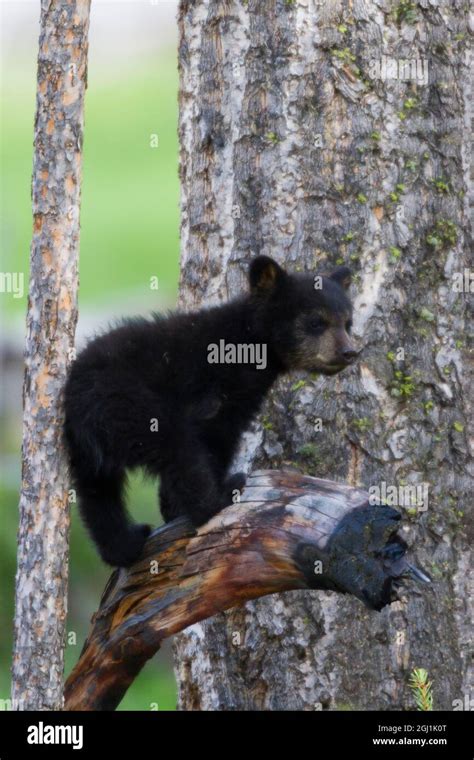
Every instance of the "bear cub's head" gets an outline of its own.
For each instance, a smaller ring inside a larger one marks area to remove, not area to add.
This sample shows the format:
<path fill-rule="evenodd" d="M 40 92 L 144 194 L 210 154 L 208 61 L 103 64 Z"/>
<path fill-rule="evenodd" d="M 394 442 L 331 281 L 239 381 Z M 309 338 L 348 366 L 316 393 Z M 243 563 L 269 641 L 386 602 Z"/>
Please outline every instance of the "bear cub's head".
<path fill-rule="evenodd" d="M 267 256 L 259 256 L 251 262 L 249 273 L 251 296 L 257 307 L 258 317 L 269 340 L 269 344 L 287 371 L 294 369 L 333 375 L 352 364 L 360 352 L 355 347 L 350 336 L 352 321 L 352 306 L 347 294 L 351 279 L 351 271 L 345 266 L 338 267 L 328 276 L 304 274 L 291 274 L 284 271 L 277 262 Z"/>

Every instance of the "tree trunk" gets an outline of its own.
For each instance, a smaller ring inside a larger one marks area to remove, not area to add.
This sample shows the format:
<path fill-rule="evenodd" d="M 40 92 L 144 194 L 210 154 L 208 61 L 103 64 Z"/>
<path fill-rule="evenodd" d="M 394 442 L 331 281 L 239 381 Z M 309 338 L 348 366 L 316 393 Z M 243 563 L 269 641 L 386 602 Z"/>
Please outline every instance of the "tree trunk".
<path fill-rule="evenodd" d="M 12 699 L 13 709 L 60 709 L 62 705 L 63 662 L 67 605 L 69 530 L 69 505 L 68 478 L 62 443 L 62 390 L 68 365 L 73 356 L 77 308 L 80 188 L 81 178 L 84 98 L 86 78 L 90 0 L 42 0 L 41 10 L 34 159 L 32 190 L 34 224 L 30 260 L 30 273 L 25 360 L 22 474 L 18 544 Z"/>
<path fill-rule="evenodd" d="M 452 709 L 453 702 L 468 693 L 469 575 L 467 500 L 470 491 L 467 425 L 466 282 L 461 293 L 458 278 L 469 264 L 469 102 L 467 52 L 467 4 L 457 1 L 398 3 L 368 1 L 318 3 L 313 0 L 228 2 L 205 0 L 197 4 L 182 0 L 180 7 L 180 123 L 182 199 L 182 303 L 186 308 L 235 296 L 245 285 L 245 266 L 256 253 L 272 255 L 289 268 L 324 271 L 343 260 L 356 272 L 354 332 L 365 348 L 358 366 L 333 378 L 285 378 L 271 393 L 258 426 L 246 437 L 238 466 L 284 467 L 289 461 L 306 473 L 369 488 L 427 484 L 428 499 L 418 507 L 398 501 L 409 520 L 407 539 L 436 581 L 432 593 L 420 592 L 379 612 L 367 612 L 357 601 L 327 592 L 293 593 L 255 601 L 195 625 L 175 639 L 181 709 L 405 709 L 415 707 L 406 682 L 413 667 L 426 667 L 433 682 L 434 708 Z M 413 62 L 404 71 L 400 59 Z"/>

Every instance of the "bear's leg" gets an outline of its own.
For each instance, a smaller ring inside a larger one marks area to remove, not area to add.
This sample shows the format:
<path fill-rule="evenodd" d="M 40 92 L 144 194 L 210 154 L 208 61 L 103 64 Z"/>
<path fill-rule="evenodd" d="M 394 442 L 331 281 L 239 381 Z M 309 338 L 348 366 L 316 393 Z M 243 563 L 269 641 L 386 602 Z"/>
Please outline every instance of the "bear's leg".
<path fill-rule="evenodd" d="M 243 492 L 246 480 L 246 474 L 242 472 L 229 473 L 236 446 L 234 440 L 229 441 L 228 436 L 221 436 L 216 439 L 207 438 L 205 444 L 208 448 L 210 452 L 211 462 L 222 498 L 223 506 L 227 506 L 238 499 L 237 491 Z"/>
<path fill-rule="evenodd" d="M 230 494 L 223 492 L 223 484 L 216 476 L 216 472 L 212 465 L 212 458 L 209 452 L 198 436 L 187 431 L 183 432 L 178 445 L 169 446 L 173 454 L 173 460 L 158 464 L 156 472 L 160 477 L 160 502 L 162 515 L 166 522 L 183 515 L 187 516 L 196 527 L 205 523 L 215 514 L 230 503 Z"/>
<path fill-rule="evenodd" d="M 103 560 L 110 565 L 118 567 L 126 567 L 132 564 L 140 557 L 146 540 L 151 530 L 150 525 L 135 524 L 131 522 L 125 507 L 124 496 L 125 476 L 124 472 L 117 472 L 112 474 L 92 476 L 88 473 L 76 478 L 76 486 L 78 494 L 79 510 L 92 538 L 96 544 Z"/>
<path fill-rule="evenodd" d="M 208 473 L 209 481 L 198 486 L 204 490 L 200 493 L 207 493 L 207 498 L 204 503 L 196 491 L 196 487 L 189 483 L 190 494 L 187 487 L 182 485 L 183 475 L 173 469 L 168 468 L 161 473 L 159 488 L 159 502 L 161 513 L 165 522 L 169 521 L 182 514 L 187 514 L 196 526 L 202 524 L 219 511 L 232 503 L 237 496 L 236 491 L 242 491 L 244 487 L 246 478 L 244 473 L 235 473 L 219 483 L 212 468 Z M 187 511 L 184 507 L 184 504 L 190 505 Z M 207 490 L 211 483 L 212 491 Z"/>
<path fill-rule="evenodd" d="M 165 522 L 168 522 L 177 516 L 173 511 L 176 505 L 173 499 L 173 489 L 172 487 L 173 479 L 168 476 L 166 471 L 160 477 L 158 501 L 161 513 Z M 226 479 L 218 489 L 220 496 L 220 505 L 216 510 L 216 512 L 231 504 L 238 496 L 237 491 L 243 492 L 246 480 L 246 473 L 238 472 Z"/>
<path fill-rule="evenodd" d="M 166 472 L 162 472 L 159 479 L 158 496 L 159 512 L 160 510 L 164 522 L 168 522 L 173 519 L 172 512 L 172 502 L 171 481 L 167 476 Z"/>

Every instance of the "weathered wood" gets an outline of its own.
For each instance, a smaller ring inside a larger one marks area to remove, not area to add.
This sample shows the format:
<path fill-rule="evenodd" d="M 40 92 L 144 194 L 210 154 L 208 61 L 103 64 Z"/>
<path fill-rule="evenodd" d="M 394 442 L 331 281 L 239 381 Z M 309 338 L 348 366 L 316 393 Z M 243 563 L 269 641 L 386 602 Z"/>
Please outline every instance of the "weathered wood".
<path fill-rule="evenodd" d="M 399 579 L 413 571 L 402 553 L 394 560 L 390 554 L 398 526 L 399 514 L 386 506 L 368 506 L 368 495 L 361 490 L 291 472 L 267 471 L 251 476 L 239 502 L 228 507 L 195 532 L 186 520 L 180 519 L 155 531 L 146 544 L 144 556 L 131 569 L 116 570 L 109 580 L 79 660 L 67 682 L 65 692 L 67 710 L 113 710 L 143 665 L 157 650 L 164 639 L 198 621 L 248 600 L 280 591 L 310 588 L 330 589 L 359 596 L 369 607 L 380 608 L 397 597 Z"/>
<path fill-rule="evenodd" d="M 90 0 L 42 0 L 41 8 L 34 160 L 32 191 L 34 224 L 30 260 L 30 274 L 25 361 L 22 467 L 14 639 L 12 702 L 15 709 L 58 709 L 62 706 L 63 658 L 67 604 L 69 528 L 68 478 L 62 443 L 62 389 L 73 352 L 77 310 L 80 189 L 81 179 L 84 93 L 85 95 Z"/>

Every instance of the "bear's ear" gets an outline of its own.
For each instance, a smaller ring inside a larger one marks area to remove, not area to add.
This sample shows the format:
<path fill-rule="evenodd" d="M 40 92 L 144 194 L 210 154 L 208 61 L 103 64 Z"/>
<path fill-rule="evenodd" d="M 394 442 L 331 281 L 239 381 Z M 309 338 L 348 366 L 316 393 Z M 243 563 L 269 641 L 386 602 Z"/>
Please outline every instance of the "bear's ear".
<path fill-rule="evenodd" d="M 249 270 L 249 280 L 251 292 L 255 294 L 262 294 L 267 293 L 275 289 L 285 278 L 286 274 L 279 264 L 269 257 L 265 256 L 258 256 L 251 262 Z"/>
<path fill-rule="evenodd" d="M 331 279 L 338 283 L 342 288 L 346 290 L 350 287 L 352 279 L 352 273 L 350 269 L 346 266 L 339 266 L 329 275 L 330 279 Z"/>

